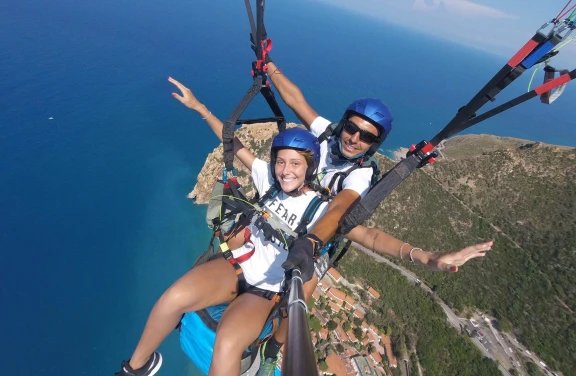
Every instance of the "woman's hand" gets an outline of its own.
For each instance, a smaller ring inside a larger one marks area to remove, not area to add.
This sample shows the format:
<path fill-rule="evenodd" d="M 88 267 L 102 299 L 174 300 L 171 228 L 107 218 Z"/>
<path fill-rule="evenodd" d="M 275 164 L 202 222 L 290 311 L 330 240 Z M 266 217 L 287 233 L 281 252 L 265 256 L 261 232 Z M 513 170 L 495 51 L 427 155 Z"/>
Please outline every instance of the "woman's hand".
<path fill-rule="evenodd" d="M 199 111 L 205 108 L 203 104 L 201 104 L 198 100 L 188 88 L 173 78 L 169 77 L 168 81 L 175 85 L 181 92 L 182 96 L 172 92 L 172 96 L 175 98 L 187 107 L 193 110 Z"/>
<path fill-rule="evenodd" d="M 469 246 L 457 252 L 444 254 L 433 255 L 429 260 L 427 264 L 431 270 L 456 272 L 458 271 L 458 267 L 466 263 L 469 259 L 485 256 L 486 252 L 492 248 L 493 240 L 491 241 Z"/>

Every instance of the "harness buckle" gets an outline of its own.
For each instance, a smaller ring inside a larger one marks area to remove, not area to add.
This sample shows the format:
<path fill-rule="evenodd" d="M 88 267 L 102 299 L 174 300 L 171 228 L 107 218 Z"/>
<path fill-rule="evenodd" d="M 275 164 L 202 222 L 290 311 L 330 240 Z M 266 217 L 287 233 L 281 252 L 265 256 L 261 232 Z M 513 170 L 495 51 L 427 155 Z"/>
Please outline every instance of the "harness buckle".
<path fill-rule="evenodd" d="M 412 155 L 416 155 L 420 161 L 420 162 L 417 168 L 421 168 L 425 166 L 430 163 L 434 163 L 439 155 L 437 151 L 426 152 L 422 150 L 428 145 L 428 142 L 424 140 L 419 143 L 415 145 L 413 144 L 410 148 L 406 155 L 408 157 Z"/>

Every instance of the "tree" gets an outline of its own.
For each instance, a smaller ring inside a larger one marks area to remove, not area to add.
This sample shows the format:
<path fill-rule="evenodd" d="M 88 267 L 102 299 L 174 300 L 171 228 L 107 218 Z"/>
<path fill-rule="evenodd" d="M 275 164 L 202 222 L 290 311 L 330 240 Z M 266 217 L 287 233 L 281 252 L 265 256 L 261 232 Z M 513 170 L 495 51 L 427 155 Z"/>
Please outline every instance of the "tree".
<path fill-rule="evenodd" d="M 501 331 L 511 333 L 512 331 L 512 325 L 508 319 L 502 318 L 499 322 L 499 328 Z"/>
<path fill-rule="evenodd" d="M 346 332 L 347 331 L 351 329 L 351 326 L 349 322 L 347 321 L 346 320 L 343 324 L 343 328 Z"/>
<path fill-rule="evenodd" d="M 368 343 L 367 347 L 366 348 L 369 353 L 372 353 L 375 349 L 372 343 Z"/>
<path fill-rule="evenodd" d="M 542 376 L 542 374 L 538 367 L 535 363 L 531 362 L 526 363 L 526 367 L 528 375 L 533 376 Z"/>
<path fill-rule="evenodd" d="M 341 343 L 337 343 L 336 346 L 335 346 L 338 353 L 342 353 L 344 352 L 344 348 L 342 344 Z"/>
<path fill-rule="evenodd" d="M 317 333 L 321 330 L 322 326 L 320 321 L 317 316 L 313 316 L 309 318 L 308 323 L 309 321 L 310 330 Z"/>
<path fill-rule="evenodd" d="M 363 333 L 361 329 L 357 327 L 353 329 L 353 332 L 355 336 L 359 339 L 361 338 Z"/>
<path fill-rule="evenodd" d="M 326 325 L 328 329 L 329 330 L 331 331 L 336 329 L 337 328 L 337 324 L 332 320 L 329 320 Z"/>
<path fill-rule="evenodd" d="M 388 336 L 391 336 L 392 334 L 392 328 L 389 326 L 386 327 L 386 332 L 384 333 Z"/>
<path fill-rule="evenodd" d="M 318 367 L 322 372 L 326 372 L 328 370 L 328 366 L 324 360 L 322 360 L 318 363 Z"/>
<path fill-rule="evenodd" d="M 311 312 L 312 312 L 313 309 L 316 302 L 314 298 L 311 298 L 307 303 L 308 311 Z"/>

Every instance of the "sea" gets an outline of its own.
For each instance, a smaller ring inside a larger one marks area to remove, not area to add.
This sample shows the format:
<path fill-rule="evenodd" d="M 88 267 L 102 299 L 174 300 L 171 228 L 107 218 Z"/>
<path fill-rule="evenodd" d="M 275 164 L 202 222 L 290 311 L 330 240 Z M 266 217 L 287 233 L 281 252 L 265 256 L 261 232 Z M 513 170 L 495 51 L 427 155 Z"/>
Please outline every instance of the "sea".
<path fill-rule="evenodd" d="M 219 142 L 199 116 L 171 98 L 175 89 L 166 79 L 171 76 L 183 82 L 215 114 L 224 120 L 252 84 L 250 72 L 253 56 L 249 40 L 249 24 L 243 2 L 174 0 L 3 0 L 0 4 L 0 340 L 1 374 L 15 376 L 112 375 L 133 351 L 154 302 L 169 285 L 190 268 L 196 257 L 205 250 L 210 235 L 204 220 L 205 208 L 187 199 L 208 154 Z M 433 137 L 491 76 L 507 62 L 506 58 L 438 39 L 368 16 L 353 14 L 319 1 L 268 2 L 265 22 L 273 44 L 271 56 L 288 77 L 300 87 L 312 107 L 325 118 L 338 120 L 348 103 L 359 97 L 378 97 L 387 103 L 395 116 L 394 129 L 382 149 L 383 153 Z M 576 85 L 549 107 L 534 100 L 469 129 L 467 133 L 486 133 L 576 147 L 576 128 L 571 120 Z M 165 358 L 159 375 L 188 376 L 201 374 L 180 350 L 176 331 L 159 347 Z M 529 74 L 501 94 L 500 103 L 522 93 L 528 86 Z M 244 117 L 269 115 L 265 102 L 259 97 L 247 111 Z M 297 118 L 283 105 L 289 122 Z"/>

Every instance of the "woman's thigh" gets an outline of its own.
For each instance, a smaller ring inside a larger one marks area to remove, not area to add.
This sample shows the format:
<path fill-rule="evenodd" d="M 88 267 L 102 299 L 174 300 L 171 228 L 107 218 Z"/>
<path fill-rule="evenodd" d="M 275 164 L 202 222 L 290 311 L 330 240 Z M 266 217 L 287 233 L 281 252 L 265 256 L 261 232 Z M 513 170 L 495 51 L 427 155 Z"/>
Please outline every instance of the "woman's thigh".
<path fill-rule="evenodd" d="M 237 349 L 240 353 L 255 340 L 258 338 L 275 303 L 262 297 L 247 293 L 243 293 L 231 302 L 224 313 L 217 328 L 217 343 L 224 341 L 232 348 Z"/>
<path fill-rule="evenodd" d="M 193 268 L 175 282 L 163 295 L 161 299 L 168 299 L 171 301 L 178 302 L 183 312 L 190 312 L 199 310 L 214 305 L 229 302 L 237 296 L 238 290 L 238 278 L 234 267 L 227 261 L 223 258 L 219 258 Z"/>

